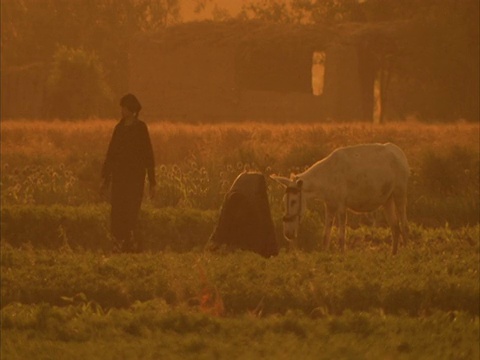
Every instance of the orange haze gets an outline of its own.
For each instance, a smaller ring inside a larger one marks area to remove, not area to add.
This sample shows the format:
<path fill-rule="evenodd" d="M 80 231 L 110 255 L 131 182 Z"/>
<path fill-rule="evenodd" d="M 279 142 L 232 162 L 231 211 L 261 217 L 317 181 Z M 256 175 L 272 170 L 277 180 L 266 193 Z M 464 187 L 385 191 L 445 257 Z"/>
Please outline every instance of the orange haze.
<path fill-rule="evenodd" d="M 182 9 L 181 13 L 183 21 L 190 21 L 199 20 L 212 19 L 212 12 L 216 5 L 219 9 L 224 10 L 228 12 L 230 16 L 235 16 L 240 12 L 242 5 L 247 3 L 249 0 L 208 0 L 205 9 L 199 14 L 195 13 L 195 8 L 198 1 L 194 0 L 183 0 L 181 4 Z"/>

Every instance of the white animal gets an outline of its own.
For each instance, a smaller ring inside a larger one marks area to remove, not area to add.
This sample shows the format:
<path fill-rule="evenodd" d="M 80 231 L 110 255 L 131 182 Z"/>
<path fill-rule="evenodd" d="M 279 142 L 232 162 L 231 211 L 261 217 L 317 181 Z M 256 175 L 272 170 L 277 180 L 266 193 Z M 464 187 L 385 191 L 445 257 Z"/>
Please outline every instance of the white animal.
<path fill-rule="evenodd" d="M 408 162 L 404 153 L 399 147 L 391 143 L 384 144 L 366 144 L 341 148 L 337 149 L 324 159 L 316 163 L 301 174 L 293 175 L 289 178 L 274 175 L 270 177 L 286 187 L 284 199 L 286 213 L 283 218 L 284 236 L 291 241 L 297 238 L 300 220 L 305 211 L 307 199 L 312 197 L 321 199 L 325 204 L 325 226 L 323 247 L 329 250 L 331 228 L 336 217 L 340 234 L 340 247 L 343 252 L 345 248 L 345 229 L 348 209 L 355 212 L 371 212 L 383 205 L 392 233 L 392 253 L 397 254 L 399 237 L 402 236 L 405 245 L 408 238 L 408 228 L 406 212 L 407 196 L 407 185 L 410 172 Z"/>

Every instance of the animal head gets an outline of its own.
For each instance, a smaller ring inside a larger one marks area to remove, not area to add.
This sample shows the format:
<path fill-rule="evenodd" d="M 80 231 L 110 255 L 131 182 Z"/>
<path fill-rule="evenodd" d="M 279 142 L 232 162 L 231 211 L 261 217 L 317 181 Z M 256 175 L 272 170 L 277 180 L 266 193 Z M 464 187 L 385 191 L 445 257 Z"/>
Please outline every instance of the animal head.
<path fill-rule="evenodd" d="M 275 175 L 271 175 L 270 177 L 285 187 L 285 193 L 283 198 L 285 213 L 283 217 L 283 224 L 284 236 L 289 240 L 293 240 L 297 238 L 299 225 L 302 214 L 303 215 L 305 208 L 305 199 L 302 195 L 303 191 L 303 180 L 302 180 L 295 176 L 288 178 Z"/>

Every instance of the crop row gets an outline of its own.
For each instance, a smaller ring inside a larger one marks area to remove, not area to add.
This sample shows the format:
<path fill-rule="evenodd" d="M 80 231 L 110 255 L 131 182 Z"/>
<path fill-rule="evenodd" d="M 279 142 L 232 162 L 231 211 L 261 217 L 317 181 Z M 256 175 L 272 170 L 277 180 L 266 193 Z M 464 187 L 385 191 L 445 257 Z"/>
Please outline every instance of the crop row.
<path fill-rule="evenodd" d="M 225 359 L 264 358 L 287 359 L 300 358 L 309 360 L 338 358 L 351 359 L 365 358 L 378 359 L 476 359 L 479 355 L 479 322 L 469 314 L 460 312 L 446 313 L 438 312 L 420 319 L 403 316 L 389 316 L 380 312 L 364 313 L 346 312 L 340 316 L 313 319 L 297 312 L 290 312 L 283 316 L 260 317 L 248 315 L 231 318 L 225 318 L 181 308 L 172 309 L 159 299 L 136 304 L 129 309 L 111 309 L 105 312 L 89 303 L 59 307 L 42 304 L 34 305 L 12 304 L 2 308 L 2 358 L 15 359 L 40 358 L 61 360 L 100 359 L 204 359 L 220 358 Z"/>
<path fill-rule="evenodd" d="M 416 229 L 413 242 L 393 258 L 389 252 L 389 245 L 382 241 L 386 233 L 381 229 L 367 233 L 363 228 L 353 234 L 365 238 L 368 234 L 373 240 L 350 248 L 346 254 L 314 252 L 282 252 L 276 257 L 265 259 L 251 252 L 217 253 L 193 251 L 187 253 L 163 252 L 106 256 L 97 252 L 72 251 L 69 247 L 58 250 L 40 250 L 29 247 L 18 249 L 2 244 L 2 306 L 15 302 L 66 305 L 77 300 L 98 304 L 101 308 L 128 307 L 138 301 L 162 299 L 171 306 L 186 305 L 221 314 L 240 314 L 248 312 L 271 314 L 297 310 L 313 316 L 342 313 L 347 310 L 362 311 L 377 309 L 393 314 L 405 313 L 416 315 L 436 310 L 463 311 L 478 315 L 479 287 L 478 276 L 479 226 L 455 231 L 447 228 L 434 230 Z"/>
<path fill-rule="evenodd" d="M 56 249 L 67 247 L 74 250 L 78 249 L 109 252 L 113 248 L 109 228 L 109 207 L 104 204 L 78 207 L 57 205 L 51 206 L 3 206 L 1 210 L 2 225 L 1 230 L 1 240 L 15 247 L 28 245 L 35 248 Z M 137 235 L 141 251 L 155 251 L 168 250 L 179 252 L 204 249 L 219 220 L 219 211 L 182 208 L 155 208 L 145 205 L 140 214 Z M 351 214 L 349 218 L 350 227 L 347 231 L 347 245 L 354 246 L 359 244 L 382 243 L 387 245 L 390 241 L 390 231 L 387 227 L 382 211 L 369 216 Z M 302 250 L 317 250 L 323 233 L 323 207 L 314 208 L 307 212 L 301 223 L 297 245 Z M 276 234 L 277 242 L 281 248 L 289 248 L 292 244 L 286 242 L 282 231 L 281 212 L 272 212 Z M 414 241 L 421 239 L 422 233 L 426 231 L 422 225 L 410 222 L 410 230 Z M 469 235 L 463 240 L 468 243 L 475 243 L 475 237 Z M 454 227 L 460 231 L 464 227 Z M 453 206 L 449 211 L 456 211 Z"/>

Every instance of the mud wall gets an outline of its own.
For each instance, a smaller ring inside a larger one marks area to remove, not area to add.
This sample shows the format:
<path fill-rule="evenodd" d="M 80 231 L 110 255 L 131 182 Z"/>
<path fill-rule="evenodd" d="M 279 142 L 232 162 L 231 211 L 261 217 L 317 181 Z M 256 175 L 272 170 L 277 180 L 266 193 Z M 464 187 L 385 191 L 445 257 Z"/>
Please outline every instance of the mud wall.
<path fill-rule="evenodd" d="M 257 43 L 241 43 L 234 41 L 209 42 L 205 40 L 169 43 L 163 39 L 144 38 L 133 42 L 131 49 L 129 82 L 131 91 L 137 94 L 144 104 L 144 110 L 142 114 L 143 118 L 194 121 L 216 121 L 269 120 L 320 120 L 322 116 L 322 98 L 313 95 L 311 82 L 312 62 L 313 53 L 297 43 L 287 58 L 279 53 L 269 53 Z"/>
<path fill-rule="evenodd" d="M 303 27 L 291 28 L 257 24 L 226 24 L 200 23 L 169 28 L 165 33 L 138 36 L 130 43 L 128 69 L 128 91 L 137 94 L 143 103 L 142 118 L 155 120 L 162 119 L 177 121 L 204 122 L 255 120 L 286 121 L 325 121 L 373 120 L 373 113 L 375 69 L 372 65 L 372 53 L 365 45 L 366 36 L 337 35 L 324 31 Z M 46 88 L 46 67 L 39 63 L 30 66 L 2 71 L 2 118 L 15 117 L 37 118 L 46 116 L 45 100 Z M 325 52 L 325 64 L 323 92 L 321 96 L 312 95 L 312 59 L 315 51 Z"/>
<path fill-rule="evenodd" d="M 368 63 L 368 54 L 364 51 L 356 44 L 332 43 L 326 51 L 324 93 L 324 113 L 326 118 L 338 121 L 365 120 L 371 120 L 373 115 L 373 93 L 374 71 Z"/>
<path fill-rule="evenodd" d="M 238 103 L 234 79 L 234 63 L 233 50 L 227 47 L 219 49 L 212 49 L 200 44 L 191 44 L 187 46 L 170 47 L 159 43 L 146 41 L 141 43 L 137 42 L 134 47 L 130 60 L 130 72 L 129 76 L 130 90 L 136 94 L 142 101 L 144 110 L 141 115 L 146 118 L 159 119 L 185 120 L 187 121 L 228 119 L 234 115 Z"/>

